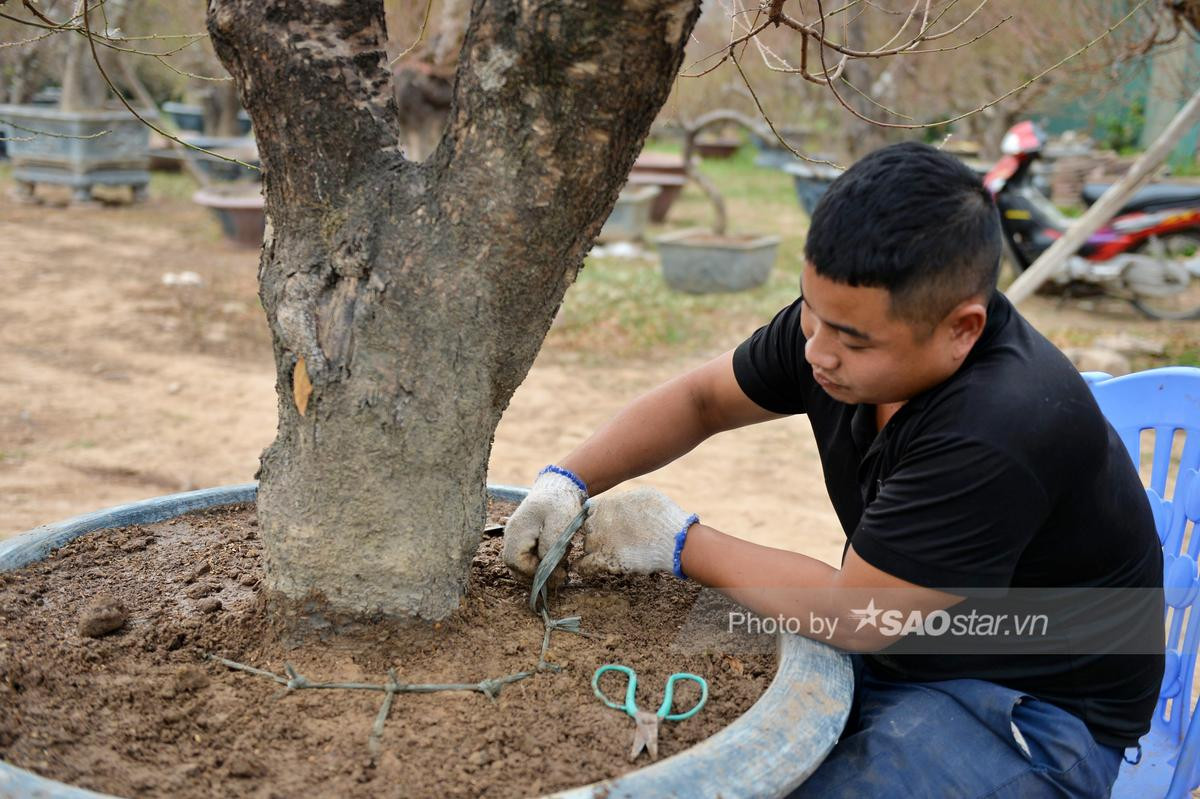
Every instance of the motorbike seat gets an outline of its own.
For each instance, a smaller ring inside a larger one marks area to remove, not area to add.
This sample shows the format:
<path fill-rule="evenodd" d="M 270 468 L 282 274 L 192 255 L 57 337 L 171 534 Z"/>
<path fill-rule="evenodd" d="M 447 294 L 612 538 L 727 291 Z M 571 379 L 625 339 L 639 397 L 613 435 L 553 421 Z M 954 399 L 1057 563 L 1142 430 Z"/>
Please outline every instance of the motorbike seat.
<path fill-rule="evenodd" d="M 1200 206 L 1200 184 L 1177 184 L 1161 183 L 1140 188 L 1123 206 L 1121 213 L 1136 212 L 1147 212 L 1179 207 Z M 1108 188 L 1110 184 L 1086 184 L 1080 196 L 1088 206 L 1093 205 Z"/>

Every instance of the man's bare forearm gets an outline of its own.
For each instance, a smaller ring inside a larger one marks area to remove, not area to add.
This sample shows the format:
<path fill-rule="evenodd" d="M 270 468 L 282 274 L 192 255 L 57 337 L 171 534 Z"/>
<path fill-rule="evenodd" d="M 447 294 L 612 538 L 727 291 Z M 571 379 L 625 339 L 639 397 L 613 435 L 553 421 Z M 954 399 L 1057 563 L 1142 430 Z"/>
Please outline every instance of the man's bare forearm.
<path fill-rule="evenodd" d="M 673 380 L 640 397 L 622 410 L 559 463 L 579 476 L 586 483 L 590 495 L 595 496 L 624 481 L 660 468 L 693 449 L 710 435 L 699 412 L 686 376 Z"/>
<path fill-rule="evenodd" d="M 597 495 L 626 480 L 660 468 L 686 453 L 715 433 L 780 417 L 759 407 L 744 394 L 734 376 L 732 349 L 688 373 L 674 379 L 634 401 L 558 464 L 573 471 L 585 481 L 592 496 Z"/>
<path fill-rule="evenodd" d="M 874 601 L 907 614 L 912 611 L 928 612 L 956 605 L 962 597 L 910 584 L 870 566 L 850 547 L 841 570 L 800 553 L 767 547 L 730 536 L 706 525 L 694 524 L 690 528 L 680 559 L 681 569 L 690 579 L 717 590 L 759 616 L 795 620 L 799 623 L 790 626 L 800 634 L 852 652 L 875 652 L 896 642 L 896 638 L 881 634 L 879 626 L 861 624 L 860 610 Z"/>

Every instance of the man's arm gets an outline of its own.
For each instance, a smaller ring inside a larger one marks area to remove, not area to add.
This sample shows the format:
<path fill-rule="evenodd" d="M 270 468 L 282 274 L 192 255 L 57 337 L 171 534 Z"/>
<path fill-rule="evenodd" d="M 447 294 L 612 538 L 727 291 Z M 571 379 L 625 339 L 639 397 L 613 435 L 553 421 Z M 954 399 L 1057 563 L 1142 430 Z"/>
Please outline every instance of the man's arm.
<path fill-rule="evenodd" d="M 963 597 L 919 586 L 888 574 L 862 560 L 851 545 L 840 569 L 799 553 L 770 548 L 735 538 L 698 523 L 690 528 L 681 556 L 681 569 L 690 579 L 716 589 L 761 617 L 796 619 L 798 633 L 852 652 L 874 652 L 897 642 L 898 636 L 882 634 L 877 618 L 861 625 L 862 615 L 852 612 L 870 607 L 898 611 L 906 618 L 914 609 L 924 614 L 956 605 Z M 821 620 L 820 626 L 814 625 L 814 617 Z"/>
<path fill-rule="evenodd" d="M 646 573 L 672 571 L 678 530 L 688 529 L 678 566 L 690 579 L 718 590 L 762 618 L 784 618 L 788 630 L 852 651 L 869 652 L 883 649 L 897 641 L 902 621 L 918 610 L 923 616 L 956 605 L 963 597 L 913 584 L 870 565 L 851 547 L 839 569 L 799 553 L 765 547 L 727 535 L 689 519 L 686 513 L 659 491 L 645 488 L 598 500 L 585 526 L 585 555 L 574 563 L 580 573 Z"/>
<path fill-rule="evenodd" d="M 586 484 L 590 496 L 595 496 L 624 481 L 660 468 L 688 452 L 709 437 L 721 431 L 782 417 L 761 408 L 746 396 L 734 377 L 731 350 L 709 362 L 666 383 L 633 401 L 557 464 L 579 476 Z"/>
<path fill-rule="evenodd" d="M 531 491 L 511 517 L 505 531 L 503 558 L 515 575 L 530 579 L 548 548 L 577 513 L 587 495 L 593 497 L 623 481 L 658 468 L 674 460 L 717 432 L 781 416 L 761 409 L 743 393 L 733 372 L 732 351 L 668 382 L 631 403 L 556 466 L 570 471 L 565 475 L 551 467 L 549 473 L 540 474 Z M 562 563 L 551 578 L 552 586 L 566 578 L 566 564 Z M 579 486 L 571 472 L 584 483 Z"/>

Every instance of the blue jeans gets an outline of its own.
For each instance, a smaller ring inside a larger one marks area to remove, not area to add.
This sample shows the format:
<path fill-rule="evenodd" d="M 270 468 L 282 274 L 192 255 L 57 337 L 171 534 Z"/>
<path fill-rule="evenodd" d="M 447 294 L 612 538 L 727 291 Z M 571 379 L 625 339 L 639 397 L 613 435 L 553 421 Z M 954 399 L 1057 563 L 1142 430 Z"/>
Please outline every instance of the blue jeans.
<path fill-rule="evenodd" d="M 1097 743 L 1082 720 L 1054 705 L 988 681 L 966 679 L 923 683 L 894 682 L 877 678 L 855 657 L 856 686 L 854 706 L 847 727 L 829 756 L 805 783 L 789 796 L 793 799 L 924 797 L 965 799 L 1109 797 L 1124 751 Z"/>

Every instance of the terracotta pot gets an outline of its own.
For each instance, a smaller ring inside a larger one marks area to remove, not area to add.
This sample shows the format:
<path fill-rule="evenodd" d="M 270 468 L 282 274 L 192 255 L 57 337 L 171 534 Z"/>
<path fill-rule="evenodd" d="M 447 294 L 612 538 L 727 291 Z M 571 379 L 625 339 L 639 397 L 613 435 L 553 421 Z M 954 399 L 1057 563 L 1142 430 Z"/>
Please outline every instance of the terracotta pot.
<path fill-rule="evenodd" d="M 632 171 L 647 173 L 672 174 L 686 177 L 687 171 L 682 155 L 668 153 L 642 152 L 635 160 Z"/>
<path fill-rule="evenodd" d="M 702 158 L 715 159 L 726 159 L 732 157 L 740 147 L 742 142 L 735 138 L 721 138 L 704 140 L 698 139 L 695 143 L 695 150 Z"/>
<path fill-rule="evenodd" d="M 217 218 L 226 237 L 240 246 L 261 247 L 265 226 L 264 200 L 257 184 L 239 185 L 234 189 L 216 186 L 198 190 L 193 195 L 193 201 L 210 209 Z"/>
<path fill-rule="evenodd" d="M 665 222 L 670 208 L 681 192 L 687 180 L 685 176 L 664 173 L 644 172 L 635 170 L 629 175 L 627 187 L 655 186 L 659 188 L 659 192 L 654 198 L 651 204 L 649 216 L 650 221 L 657 224 L 661 224 Z"/>

